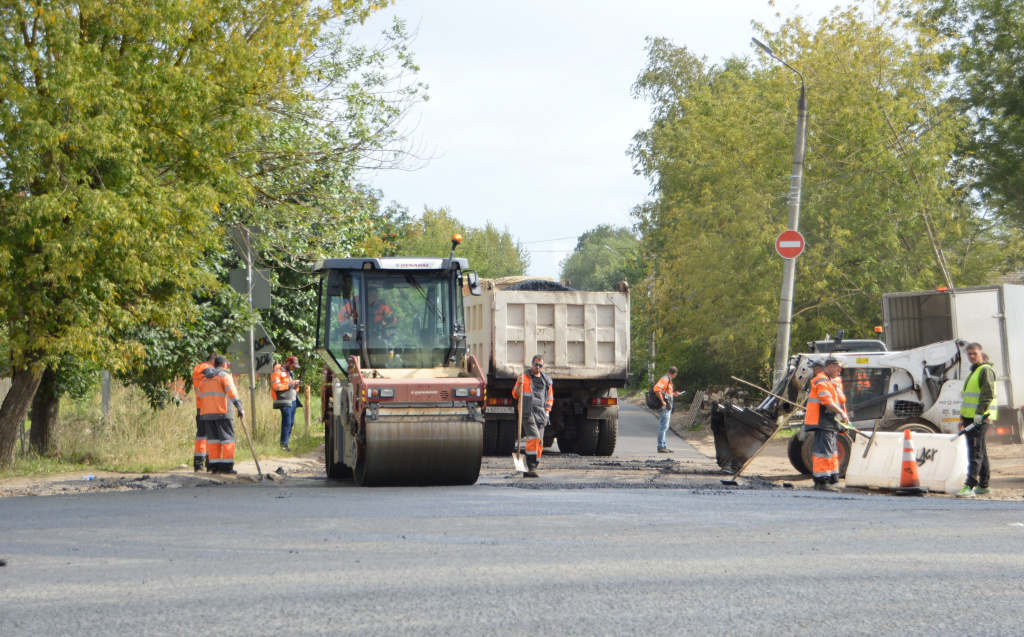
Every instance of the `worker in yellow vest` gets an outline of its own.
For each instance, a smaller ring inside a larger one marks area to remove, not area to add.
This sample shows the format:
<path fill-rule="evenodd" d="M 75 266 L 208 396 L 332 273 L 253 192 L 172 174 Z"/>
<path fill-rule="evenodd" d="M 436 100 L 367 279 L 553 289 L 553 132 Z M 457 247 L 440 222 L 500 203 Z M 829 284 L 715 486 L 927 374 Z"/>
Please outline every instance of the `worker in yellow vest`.
<path fill-rule="evenodd" d="M 968 467 L 967 478 L 962 489 L 955 496 L 961 498 L 968 498 L 991 493 L 989 485 L 990 471 L 985 437 L 991 424 L 997 417 L 997 400 L 996 375 L 992 365 L 987 359 L 979 343 L 969 343 L 966 348 L 967 357 L 972 366 L 962 390 L 960 430 L 966 430 L 965 436 L 968 447 Z"/>

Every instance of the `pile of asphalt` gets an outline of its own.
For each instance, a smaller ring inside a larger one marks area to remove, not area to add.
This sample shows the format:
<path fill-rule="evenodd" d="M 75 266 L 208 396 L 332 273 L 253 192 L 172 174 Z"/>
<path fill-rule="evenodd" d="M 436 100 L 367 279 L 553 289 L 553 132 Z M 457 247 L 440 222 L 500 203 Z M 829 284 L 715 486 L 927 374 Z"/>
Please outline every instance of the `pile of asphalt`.
<path fill-rule="evenodd" d="M 575 291 L 574 289 L 563 284 L 551 281 L 539 280 L 528 280 L 513 284 L 504 289 L 508 291 Z"/>

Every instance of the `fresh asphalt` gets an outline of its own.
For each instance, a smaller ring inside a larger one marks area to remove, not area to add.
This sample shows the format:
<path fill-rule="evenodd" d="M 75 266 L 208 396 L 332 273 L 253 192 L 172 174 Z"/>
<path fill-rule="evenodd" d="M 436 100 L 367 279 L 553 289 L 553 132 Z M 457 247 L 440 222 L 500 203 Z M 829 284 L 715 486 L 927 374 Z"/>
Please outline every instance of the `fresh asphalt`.
<path fill-rule="evenodd" d="M 0 555 L 10 562 L 0 569 L 0 635 L 244 635 L 814 635 L 818 634 L 1017 635 L 1024 598 L 1024 507 L 1021 503 L 827 494 L 783 489 L 678 488 L 667 489 L 581 488 L 518 489 L 495 486 L 360 489 L 349 484 L 310 479 L 270 483 L 0 500 Z M 654 451 L 655 417 L 634 407 L 623 407 L 617 459 L 660 459 Z M 682 462 L 694 451 L 675 436 L 673 458 Z"/>

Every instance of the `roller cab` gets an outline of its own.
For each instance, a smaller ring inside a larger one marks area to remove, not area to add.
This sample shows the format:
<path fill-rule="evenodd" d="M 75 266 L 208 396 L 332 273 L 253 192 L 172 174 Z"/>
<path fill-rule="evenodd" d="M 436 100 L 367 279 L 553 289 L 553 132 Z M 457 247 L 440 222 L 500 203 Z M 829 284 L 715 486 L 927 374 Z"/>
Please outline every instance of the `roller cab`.
<path fill-rule="evenodd" d="M 482 458 L 482 406 L 485 396 L 485 378 L 473 356 L 467 354 L 462 290 L 464 285 L 479 293 L 480 283 L 464 258 L 363 258 L 329 259 L 316 264 L 315 274 L 319 276 L 317 351 L 326 364 L 322 398 L 325 427 L 325 460 L 329 478 L 354 478 L 358 485 L 428 485 L 476 483 Z"/>

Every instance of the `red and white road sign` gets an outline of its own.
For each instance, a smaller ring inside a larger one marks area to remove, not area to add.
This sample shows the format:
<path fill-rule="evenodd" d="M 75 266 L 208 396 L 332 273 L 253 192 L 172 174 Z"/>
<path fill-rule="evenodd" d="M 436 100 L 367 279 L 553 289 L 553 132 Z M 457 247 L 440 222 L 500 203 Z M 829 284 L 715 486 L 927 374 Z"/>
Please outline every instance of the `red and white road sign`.
<path fill-rule="evenodd" d="M 792 259 L 798 257 L 802 252 L 805 246 L 804 238 L 798 231 L 792 230 L 787 230 L 780 234 L 777 239 L 775 247 L 779 255 L 787 259 Z"/>

